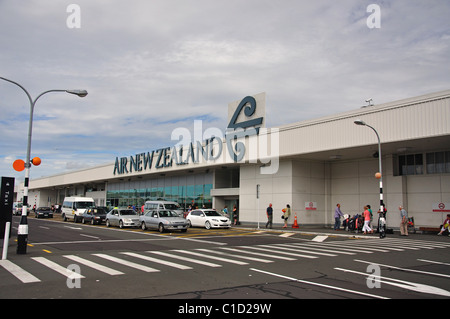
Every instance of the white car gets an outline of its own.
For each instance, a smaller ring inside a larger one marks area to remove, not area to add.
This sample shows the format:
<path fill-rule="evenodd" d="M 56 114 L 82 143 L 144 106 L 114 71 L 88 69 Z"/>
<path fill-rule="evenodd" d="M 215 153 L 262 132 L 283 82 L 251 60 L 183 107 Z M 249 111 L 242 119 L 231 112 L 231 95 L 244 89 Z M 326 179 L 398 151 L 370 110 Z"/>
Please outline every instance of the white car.
<path fill-rule="evenodd" d="M 187 215 L 186 219 L 191 227 L 193 226 L 204 227 L 207 229 L 214 228 L 231 228 L 231 222 L 229 218 L 223 216 L 216 211 L 212 209 L 198 209 L 192 211 Z"/>
<path fill-rule="evenodd" d="M 119 226 L 120 228 L 129 227 L 139 227 L 140 223 L 139 221 L 139 217 L 135 211 L 131 209 L 115 208 L 109 212 L 106 216 L 106 227 L 115 226 Z"/>

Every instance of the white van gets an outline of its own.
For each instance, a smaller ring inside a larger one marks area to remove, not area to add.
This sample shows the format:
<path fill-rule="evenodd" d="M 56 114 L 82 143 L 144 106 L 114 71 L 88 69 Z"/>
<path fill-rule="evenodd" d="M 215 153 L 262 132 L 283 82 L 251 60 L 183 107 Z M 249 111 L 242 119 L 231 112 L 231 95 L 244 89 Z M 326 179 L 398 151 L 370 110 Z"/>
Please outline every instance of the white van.
<path fill-rule="evenodd" d="M 95 207 L 95 202 L 93 198 L 83 197 L 66 197 L 63 202 L 62 208 L 61 215 L 64 221 L 71 219 L 73 219 L 75 223 L 81 221 L 82 217 L 81 217 L 87 208 L 91 207 Z"/>
<path fill-rule="evenodd" d="M 144 212 L 148 211 L 149 210 L 167 210 L 174 211 L 176 212 L 178 216 L 183 217 L 184 212 L 182 208 L 178 203 L 170 201 L 146 201 L 144 207 Z"/>

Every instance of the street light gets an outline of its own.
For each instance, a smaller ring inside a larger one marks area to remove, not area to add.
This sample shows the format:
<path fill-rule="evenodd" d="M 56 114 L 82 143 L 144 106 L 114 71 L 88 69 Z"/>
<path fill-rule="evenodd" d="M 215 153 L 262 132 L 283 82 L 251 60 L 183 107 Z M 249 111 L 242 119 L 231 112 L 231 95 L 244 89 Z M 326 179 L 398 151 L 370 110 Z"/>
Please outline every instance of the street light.
<path fill-rule="evenodd" d="M 379 135 L 375 128 L 374 128 L 363 121 L 358 119 L 354 121 L 354 124 L 362 126 L 366 126 L 372 129 L 375 133 L 377 137 L 378 141 L 378 150 L 379 170 L 380 176 L 379 180 L 380 194 L 380 212 L 384 213 L 383 192 L 383 188 L 382 179 L 383 175 L 382 170 L 382 163 L 381 148 L 381 144 Z"/>
<path fill-rule="evenodd" d="M 76 95 L 80 97 L 84 97 L 88 95 L 88 92 L 85 90 L 65 90 L 65 92 Z"/>
<path fill-rule="evenodd" d="M 30 112 L 28 132 L 27 152 L 25 164 L 25 175 L 24 188 L 23 205 L 21 218 L 20 223 L 18 229 L 18 239 L 17 254 L 26 254 L 28 237 L 28 225 L 27 221 L 28 199 L 29 172 L 31 165 L 30 157 L 31 149 L 32 126 L 34 107 L 38 99 L 43 95 L 47 93 L 54 92 L 64 92 L 76 95 L 80 97 L 84 97 L 89 93 L 85 90 L 49 90 L 44 92 L 40 94 L 33 100 L 31 96 L 28 92 L 23 86 L 16 82 L 2 77 L 0 79 L 14 84 L 20 87 L 26 94 L 29 100 L 30 104 Z"/>

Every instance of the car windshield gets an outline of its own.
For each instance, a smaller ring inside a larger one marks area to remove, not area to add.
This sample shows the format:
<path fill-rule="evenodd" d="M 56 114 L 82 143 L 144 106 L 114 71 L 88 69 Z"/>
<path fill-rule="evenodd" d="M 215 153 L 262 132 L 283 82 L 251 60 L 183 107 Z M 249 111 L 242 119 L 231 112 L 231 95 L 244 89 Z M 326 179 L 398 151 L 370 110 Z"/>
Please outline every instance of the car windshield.
<path fill-rule="evenodd" d="M 105 214 L 107 213 L 103 210 L 105 209 L 100 208 L 96 208 L 92 210 L 93 213 L 97 215 L 98 214 Z"/>
<path fill-rule="evenodd" d="M 88 208 L 94 206 L 93 203 L 94 202 L 75 202 L 75 208 Z"/>
<path fill-rule="evenodd" d="M 216 211 L 212 210 L 208 210 L 203 212 L 206 214 L 204 215 L 209 216 L 222 216 Z"/>
<path fill-rule="evenodd" d="M 177 210 L 181 209 L 180 205 L 176 204 L 164 204 L 164 207 L 169 210 Z"/>
<path fill-rule="evenodd" d="M 177 212 L 169 211 L 159 211 L 159 216 L 162 217 L 177 217 L 179 216 L 175 213 Z"/>
<path fill-rule="evenodd" d="M 131 210 L 121 210 L 120 213 L 122 215 L 136 215 L 136 212 L 135 211 L 130 209 Z"/>
<path fill-rule="evenodd" d="M 51 210 L 50 207 L 41 207 L 37 210 L 44 211 L 50 211 Z"/>

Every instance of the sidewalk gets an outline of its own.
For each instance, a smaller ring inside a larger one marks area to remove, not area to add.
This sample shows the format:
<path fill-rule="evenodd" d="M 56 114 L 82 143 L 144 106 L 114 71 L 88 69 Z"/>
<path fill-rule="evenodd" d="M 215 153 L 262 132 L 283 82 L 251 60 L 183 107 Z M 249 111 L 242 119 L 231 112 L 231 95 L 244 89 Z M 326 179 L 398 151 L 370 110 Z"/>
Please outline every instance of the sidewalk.
<path fill-rule="evenodd" d="M 335 236 L 353 238 L 379 238 L 379 234 L 374 231 L 374 233 L 365 235 L 360 232 L 356 233 L 355 231 L 347 231 L 342 228 L 339 230 L 334 230 L 332 225 L 303 225 L 299 224 L 299 228 L 292 228 L 292 224 L 288 224 L 288 228 L 283 228 L 283 224 L 273 224 L 272 230 L 265 227 L 265 222 L 260 222 L 258 227 L 258 223 L 254 222 L 241 222 L 241 225 L 232 225 L 232 228 L 238 228 L 271 232 L 289 233 L 290 232 L 309 235 L 318 235 Z M 399 229 L 394 229 L 394 234 L 386 234 L 386 238 L 392 237 L 396 238 L 428 240 L 437 241 L 450 242 L 450 237 L 445 235 L 441 236 L 437 236 L 437 234 L 429 233 L 423 233 L 417 229 L 415 234 L 410 232 L 408 236 L 400 236 Z"/>

